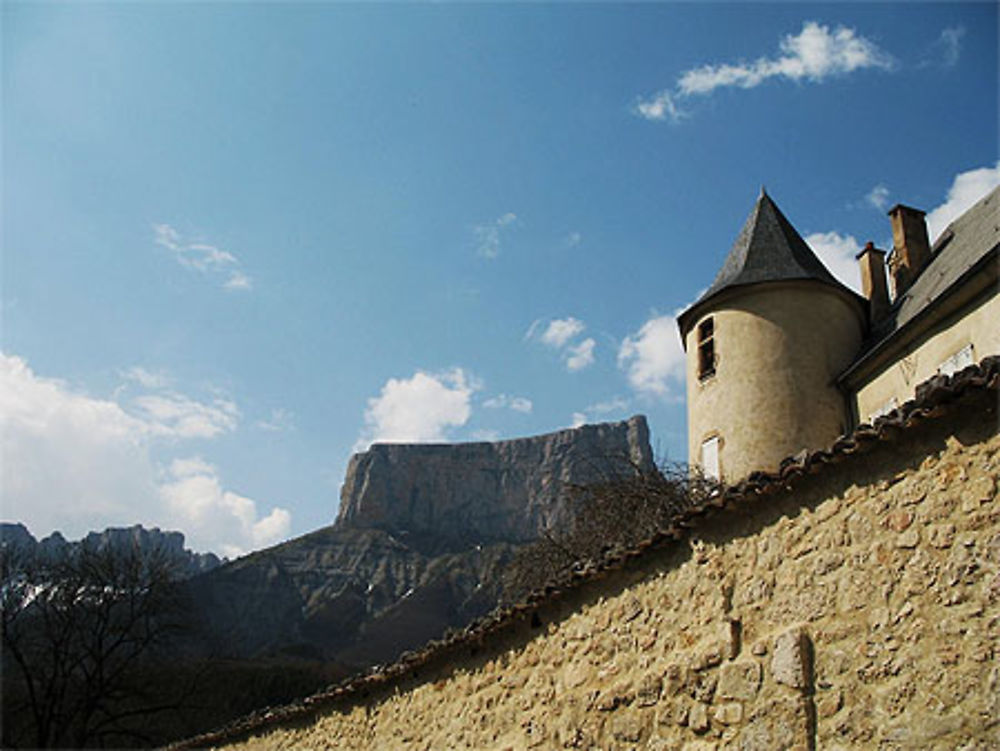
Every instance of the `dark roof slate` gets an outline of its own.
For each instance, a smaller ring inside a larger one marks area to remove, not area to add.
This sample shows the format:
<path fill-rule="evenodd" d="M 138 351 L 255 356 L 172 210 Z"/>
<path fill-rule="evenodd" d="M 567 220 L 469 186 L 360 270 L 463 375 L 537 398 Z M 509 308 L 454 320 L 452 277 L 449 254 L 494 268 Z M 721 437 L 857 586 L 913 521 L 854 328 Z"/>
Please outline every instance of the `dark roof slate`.
<path fill-rule="evenodd" d="M 686 331 L 692 322 L 694 311 L 724 291 L 734 287 L 767 282 L 794 280 L 814 280 L 841 290 L 853 298 L 861 299 L 833 276 L 783 214 L 763 188 L 754 206 L 717 276 L 706 292 L 678 318 L 682 332 Z"/>
<path fill-rule="evenodd" d="M 902 328 L 925 308 L 946 292 L 970 269 L 1000 243 L 1000 186 L 992 191 L 950 224 L 934 244 L 932 259 L 904 293 L 894 308 L 889 324 L 893 330 Z"/>

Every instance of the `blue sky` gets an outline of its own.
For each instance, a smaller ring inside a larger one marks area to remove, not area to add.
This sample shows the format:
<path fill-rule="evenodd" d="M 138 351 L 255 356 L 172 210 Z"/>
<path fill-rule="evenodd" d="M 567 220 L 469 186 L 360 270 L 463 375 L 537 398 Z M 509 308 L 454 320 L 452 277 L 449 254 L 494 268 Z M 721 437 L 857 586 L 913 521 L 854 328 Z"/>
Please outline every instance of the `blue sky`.
<path fill-rule="evenodd" d="M 373 440 L 475 440 L 516 437 L 645 412 L 661 456 L 686 459 L 682 361 L 672 316 L 710 283 L 763 185 L 834 271 L 855 285 L 852 254 L 867 240 L 889 246 L 886 210 L 897 201 L 925 209 L 936 231 L 998 181 L 997 14 L 996 4 L 244 4 L 6 3 L 2 7 L 2 319 L 3 519 L 24 521 L 36 535 L 138 523 L 182 529 L 193 547 L 234 555 L 332 522 L 347 458 Z"/>

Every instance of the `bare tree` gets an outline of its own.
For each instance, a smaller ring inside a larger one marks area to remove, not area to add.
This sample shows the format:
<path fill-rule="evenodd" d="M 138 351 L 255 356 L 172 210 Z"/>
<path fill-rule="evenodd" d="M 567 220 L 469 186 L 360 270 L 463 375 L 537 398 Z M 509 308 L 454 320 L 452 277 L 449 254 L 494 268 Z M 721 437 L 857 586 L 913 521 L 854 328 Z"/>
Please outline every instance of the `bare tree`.
<path fill-rule="evenodd" d="M 183 609 L 166 556 L 135 551 L 99 550 L 85 546 L 61 560 L 28 559 L 17 550 L 0 550 L 0 604 L 2 615 L 4 746 L 79 747 L 150 743 L 142 724 L 150 715 L 176 708 L 177 700 L 165 700 L 161 691 L 151 690 L 149 666 L 159 650 L 179 628 Z"/>
<path fill-rule="evenodd" d="M 520 549 L 508 569 L 504 586 L 504 599 L 509 602 L 521 599 L 532 591 L 563 580 L 576 569 L 599 561 L 616 549 L 627 549 L 669 527 L 677 517 L 693 505 L 719 490 L 718 484 L 698 471 L 681 464 L 661 462 L 658 467 L 643 467 L 625 457 L 595 463 L 598 481 L 585 484 L 567 485 L 565 490 L 575 511 L 572 524 L 563 529 L 545 529 L 538 540 Z"/>

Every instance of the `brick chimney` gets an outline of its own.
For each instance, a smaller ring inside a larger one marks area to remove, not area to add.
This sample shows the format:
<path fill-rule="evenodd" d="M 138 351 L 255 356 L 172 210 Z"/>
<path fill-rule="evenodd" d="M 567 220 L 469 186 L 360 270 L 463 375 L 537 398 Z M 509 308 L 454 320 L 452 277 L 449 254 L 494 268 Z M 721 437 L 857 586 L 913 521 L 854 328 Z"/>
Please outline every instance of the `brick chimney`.
<path fill-rule="evenodd" d="M 882 319 L 889 309 L 889 301 L 886 276 L 885 258 L 886 254 L 883 250 L 876 248 L 870 240 L 856 257 L 860 264 L 860 271 L 863 295 L 869 300 L 870 321 L 874 323 Z"/>
<path fill-rule="evenodd" d="M 898 299 L 905 291 L 930 259 L 931 254 L 924 211 L 898 204 L 888 212 L 891 219 L 894 247 L 889 259 L 889 269 L 893 287 L 893 298 Z"/>

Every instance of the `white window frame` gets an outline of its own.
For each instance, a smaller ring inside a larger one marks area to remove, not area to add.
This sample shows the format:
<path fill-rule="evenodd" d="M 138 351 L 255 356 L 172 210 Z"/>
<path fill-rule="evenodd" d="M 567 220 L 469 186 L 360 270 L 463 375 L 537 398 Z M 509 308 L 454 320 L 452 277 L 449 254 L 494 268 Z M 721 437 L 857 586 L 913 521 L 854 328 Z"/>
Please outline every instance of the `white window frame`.
<path fill-rule="evenodd" d="M 704 439 L 701 444 L 700 453 L 700 465 L 705 476 L 715 480 L 721 480 L 720 463 L 720 437 L 717 435 L 713 435 Z"/>

